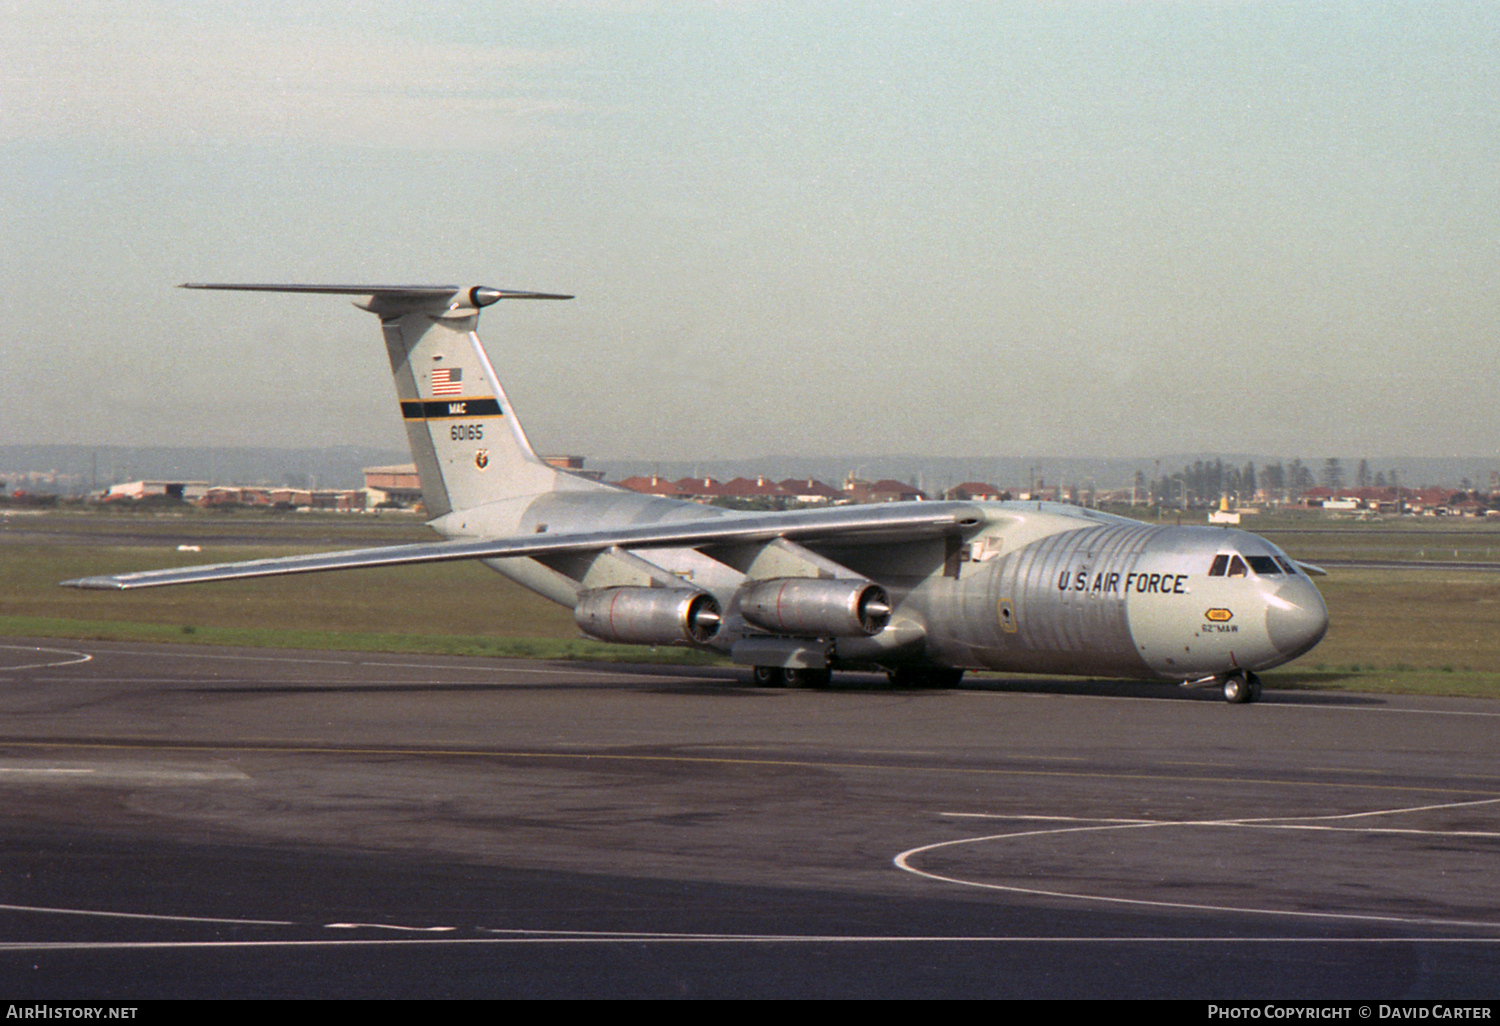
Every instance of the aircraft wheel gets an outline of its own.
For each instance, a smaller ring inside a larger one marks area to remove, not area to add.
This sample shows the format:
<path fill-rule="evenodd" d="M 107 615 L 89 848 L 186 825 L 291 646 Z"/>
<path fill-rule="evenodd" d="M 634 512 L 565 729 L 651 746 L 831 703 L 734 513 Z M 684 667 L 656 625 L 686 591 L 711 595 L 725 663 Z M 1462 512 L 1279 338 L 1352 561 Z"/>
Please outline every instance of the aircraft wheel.
<path fill-rule="evenodd" d="M 1252 686 L 1245 676 L 1240 674 L 1234 674 L 1225 678 L 1223 685 L 1223 695 L 1226 702 L 1237 704 L 1243 704 L 1251 701 Z"/>
<path fill-rule="evenodd" d="M 754 666 L 752 672 L 752 680 L 756 686 L 765 687 L 783 687 L 787 685 L 787 672 L 780 667 L 766 666 Z"/>
<path fill-rule="evenodd" d="M 791 669 L 784 671 L 787 682 L 790 686 L 821 689 L 831 685 L 831 672 L 827 670 L 807 669 Z"/>
<path fill-rule="evenodd" d="M 893 686 L 907 688 L 937 689 L 957 687 L 962 680 L 965 671 L 958 669 L 918 667 L 903 667 L 888 671 L 888 678 Z"/>
<path fill-rule="evenodd" d="M 1256 674 L 1252 673 L 1248 673 L 1247 678 L 1250 690 L 1247 701 L 1252 702 L 1256 702 L 1260 700 L 1262 687 L 1261 682 Z"/>
<path fill-rule="evenodd" d="M 960 685 L 965 674 L 963 669 L 949 669 L 945 668 L 929 671 L 929 687 L 938 688 L 954 688 Z"/>

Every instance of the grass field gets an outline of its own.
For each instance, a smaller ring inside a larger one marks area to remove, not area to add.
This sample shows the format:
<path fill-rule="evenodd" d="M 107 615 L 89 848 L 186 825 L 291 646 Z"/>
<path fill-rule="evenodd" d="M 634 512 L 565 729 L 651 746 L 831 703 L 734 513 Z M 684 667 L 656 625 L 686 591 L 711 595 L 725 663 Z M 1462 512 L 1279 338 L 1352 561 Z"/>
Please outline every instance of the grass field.
<path fill-rule="evenodd" d="M 1478 572 L 1340 570 L 1316 581 L 1329 608 L 1330 626 L 1323 643 L 1301 659 L 1266 676 L 1270 686 L 1338 687 L 1351 690 L 1402 692 L 1500 698 L 1500 573 Z"/>
<path fill-rule="evenodd" d="M 569 610 L 536 597 L 475 562 L 330 573 L 122 593 L 59 589 L 56 582 L 78 576 L 430 539 L 429 531 L 409 519 L 336 516 L 195 514 L 149 517 L 50 514 L 6 518 L 0 528 L 0 633 L 13 636 L 150 641 L 559 658 L 706 663 L 714 657 L 679 649 L 608 645 L 580 637 Z M 1321 645 L 1302 660 L 1266 676 L 1266 685 L 1500 697 L 1500 572 L 1341 570 L 1317 581 L 1330 609 L 1330 631 Z M 1500 552 L 1500 527 L 1488 523 L 1457 530 L 1451 522 L 1331 527 L 1321 523 L 1274 523 L 1274 542 L 1301 559 L 1458 559 L 1481 562 Z M 200 552 L 178 552 L 177 543 L 201 544 Z"/>
<path fill-rule="evenodd" d="M 12 518 L 0 532 L 0 633 L 16 636 L 415 652 L 544 658 L 615 659 L 700 664 L 717 661 L 713 656 L 696 651 L 611 645 L 581 637 L 569 611 L 532 594 L 474 562 L 305 575 L 123 593 L 59 588 L 58 581 L 81 576 L 436 539 L 420 522 L 341 516 L 202 515 L 154 518 L 67 516 Z M 178 552 L 178 543 L 200 544 L 201 552 Z M 112 543 L 128 536 L 131 544 Z"/>

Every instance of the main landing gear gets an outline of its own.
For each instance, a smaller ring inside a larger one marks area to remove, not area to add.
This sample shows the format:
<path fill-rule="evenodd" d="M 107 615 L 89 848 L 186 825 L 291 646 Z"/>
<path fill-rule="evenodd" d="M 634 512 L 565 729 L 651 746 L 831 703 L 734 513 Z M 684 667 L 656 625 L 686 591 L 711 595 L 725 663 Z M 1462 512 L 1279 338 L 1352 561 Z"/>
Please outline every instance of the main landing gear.
<path fill-rule="evenodd" d="M 1261 683 L 1257 675 L 1252 672 L 1236 672 L 1223 676 L 1222 681 L 1222 690 L 1225 701 L 1234 704 L 1241 704 L 1258 701 L 1261 693 Z"/>
<path fill-rule="evenodd" d="M 831 671 L 824 669 L 786 669 L 770 666 L 754 666 L 752 672 L 752 679 L 755 685 L 762 687 L 787 687 L 828 688 L 831 683 Z"/>
<path fill-rule="evenodd" d="M 831 671 L 824 669 L 786 668 L 771 666 L 753 666 L 751 675 L 754 686 L 771 688 L 796 687 L 820 689 L 828 688 L 831 683 Z M 895 687 L 909 689 L 942 689 L 959 687 L 964 676 L 965 670 L 933 667 L 901 667 L 887 671 L 888 680 Z"/>
<path fill-rule="evenodd" d="M 900 688 L 942 689 L 958 687 L 961 682 L 965 671 L 961 669 L 926 667 L 902 667 L 888 671 L 888 678 L 891 684 Z"/>

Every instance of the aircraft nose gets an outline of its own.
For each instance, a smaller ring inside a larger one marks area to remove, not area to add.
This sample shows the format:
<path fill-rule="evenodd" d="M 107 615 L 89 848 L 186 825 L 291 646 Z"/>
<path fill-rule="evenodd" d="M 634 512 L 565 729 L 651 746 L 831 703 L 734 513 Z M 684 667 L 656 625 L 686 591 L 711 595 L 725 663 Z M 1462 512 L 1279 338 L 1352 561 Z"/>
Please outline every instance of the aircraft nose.
<path fill-rule="evenodd" d="M 1328 624 L 1327 609 L 1321 595 L 1312 583 L 1303 578 L 1283 582 L 1274 592 L 1267 595 L 1267 629 L 1271 642 L 1285 659 L 1289 660 L 1310 651 L 1324 637 Z"/>

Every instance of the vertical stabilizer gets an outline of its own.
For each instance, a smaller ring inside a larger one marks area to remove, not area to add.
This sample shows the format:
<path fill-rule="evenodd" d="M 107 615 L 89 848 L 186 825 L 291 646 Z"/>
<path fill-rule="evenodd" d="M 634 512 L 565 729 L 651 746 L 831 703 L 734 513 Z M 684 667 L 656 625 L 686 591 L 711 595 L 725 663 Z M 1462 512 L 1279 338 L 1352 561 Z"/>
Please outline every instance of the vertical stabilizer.
<path fill-rule="evenodd" d="M 567 299 L 571 296 L 476 287 L 434 286 L 281 285 L 192 284 L 183 287 L 234 290 L 323 293 L 369 296 L 362 308 L 380 317 L 409 445 L 419 476 L 429 518 L 503 499 L 542 493 L 555 488 L 559 472 L 539 459 L 510 410 L 509 403 L 475 330 L 481 308 L 507 298 Z"/>

